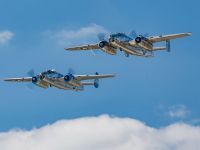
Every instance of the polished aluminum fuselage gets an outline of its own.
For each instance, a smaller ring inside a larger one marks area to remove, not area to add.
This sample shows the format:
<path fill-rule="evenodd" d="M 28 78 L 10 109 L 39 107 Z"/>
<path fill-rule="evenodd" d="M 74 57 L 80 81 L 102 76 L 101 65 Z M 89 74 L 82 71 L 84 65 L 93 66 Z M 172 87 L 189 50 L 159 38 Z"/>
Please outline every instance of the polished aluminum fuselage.
<path fill-rule="evenodd" d="M 112 46 L 120 49 L 124 51 L 125 53 L 133 55 L 140 56 L 148 57 L 153 56 L 153 52 L 152 51 L 153 47 L 152 42 L 151 44 L 148 40 L 144 40 L 139 43 L 136 43 L 135 40 L 134 40 L 126 35 L 122 33 L 117 33 L 119 34 L 114 34 L 110 36 L 109 42 Z"/>
<path fill-rule="evenodd" d="M 80 91 L 84 89 L 80 81 L 75 80 L 67 81 L 64 80 L 64 75 L 61 74 L 54 71 L 47 71 L 42 73 L 39 75 L 43 75 L 43 78 L 39 80 L 36 84 L 37 85 L 41 87 L 46 88 L 53 86 L 59 88 L 59 89 L 70 90 Z"/>

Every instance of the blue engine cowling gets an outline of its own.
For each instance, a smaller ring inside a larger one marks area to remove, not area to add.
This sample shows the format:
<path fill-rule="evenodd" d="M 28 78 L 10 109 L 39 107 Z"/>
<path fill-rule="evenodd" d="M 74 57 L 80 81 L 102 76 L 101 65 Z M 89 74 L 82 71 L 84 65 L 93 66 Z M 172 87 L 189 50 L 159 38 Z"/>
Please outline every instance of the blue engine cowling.
<path fill-rule="evenodd" d="M 101 41 L 101 43 L 100 41 L 98 45 L 99 47 L 102 51 L 107 53 L 111 55 L 116 55 L 116 49 L 110 45 L 107 41 Z"/>
<path fill-rule="evenodd" d="M 135 42 L 137 43 L 141 43 L 142 39 L 143 38 L 139 36 L 135 38 Z"/>
<path fill-rule="evenodd" d="M 101 48 L 103 48 L 109 43 L 107 41 L 101 41 L 99 44 L 100 49 Z"/>
<path fill-rule="evenodd" d="M 74 79 L 74 76 L 71 74 L 66 75 L 64 77 L 64 81 L 67 82 L 68 82 Z"/>
<path fill-rule="evenodd" d="M 135 42 L 138 43 L 140 43 L 144 41 L 148 41 L 148 40 L 145 36 L 139 35 L 141 36 L 137 36 L 135 39 Z"/>
<path fill-rule="evenodd" d="M 38 76 L 33 76 L 32 79 L 32 83 L 36 84 L 40 81 L 40 77 Z"/>

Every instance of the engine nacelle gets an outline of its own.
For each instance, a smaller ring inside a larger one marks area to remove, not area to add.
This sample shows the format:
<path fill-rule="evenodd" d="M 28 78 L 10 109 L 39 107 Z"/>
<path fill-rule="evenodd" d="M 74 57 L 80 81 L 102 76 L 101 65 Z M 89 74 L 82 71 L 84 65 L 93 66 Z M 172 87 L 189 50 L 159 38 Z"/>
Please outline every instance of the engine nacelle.
<path fill-rule="evenodd" d="M 106 41 L 102 41 L 99 43 L 99 47 L 102 48 L 104 48 L 107 44 L 108 46 L 108 42 Z"/>
<path fill-rule="evenodd" d="M 101 41 L 99 44 L 99 46 L 103 52 L 105 52 L 111 55 L 116 55 L 116 49 L 111 46 L 107 41 Z"/>
<path fill-rule="evenodd" d="M 138 44 L 142 42 L 142 38 L 140 37 L 136 37 L 135 40 L 136 43 Z"/>
<path fill-rule="evenodd" d="M 40 82 L 40 77 L 38 76 L 33 76 L 32 79 L 32 83 L 36 84 Z"/>
<path fill-rule="evenodd" d="M 48 88 L 49 86 L 49 84 L 44 82 L 40 82 L 46 77 L 39 75 L 35 76 L 33 76 L 32 79 L 32 83 L 40 87 L 44 88 Z"/>
<path fill-rule="evenodd" d="M 80 81 L 74 80 L 74 76 L 71 74 L 66 75 L 64 77 L 64 81 L 68 84 L 74 87 L 75 88 L 80 88 L 81 84 Z"/>
<path fill-rule="evenodd" d="M 139 36 L 135 38 L 135 43 L 137 44 L 144 49 L 149 50 L 151 50 L 153 47 L 152 43 L 148 41 L 148 39 L 142 36 Z"/>
<path fill-rule="evenodd" d="M 65 82 L 69 82 L 74 79 L 74 76 L 70 74 L 64 76 L 64 80 Z"/>

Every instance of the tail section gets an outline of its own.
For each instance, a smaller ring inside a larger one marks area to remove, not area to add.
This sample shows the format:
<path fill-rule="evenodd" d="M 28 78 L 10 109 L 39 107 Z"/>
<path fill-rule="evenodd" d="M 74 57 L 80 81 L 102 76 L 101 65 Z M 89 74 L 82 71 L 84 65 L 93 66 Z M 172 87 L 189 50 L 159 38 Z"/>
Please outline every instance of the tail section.
<path fill-rule="evenodd" d="M 97 88 L 99 87 L 99 79 L 95 79 L 94 82 L 94 87 Z M 98 71 L 97 73 L 96 71 L 95 75 L 99 75 Z"/>
<path fill-rule="evenodd" d="M 170 40 L 166 41 L 166 48 L 167 52 L 170 52 L 171 50 L 170 41 L 168 41 Z"/>
<path fill-rule="evenodd" d="M 92 85 L 96 88 L 100 87 L 99 86 L 99 79 L 94 79 L 94 82 L 81 82 L 82 85 Z M 97 73 L 96 71 L 95 75 L 99 75 L 98 71 Z"/>

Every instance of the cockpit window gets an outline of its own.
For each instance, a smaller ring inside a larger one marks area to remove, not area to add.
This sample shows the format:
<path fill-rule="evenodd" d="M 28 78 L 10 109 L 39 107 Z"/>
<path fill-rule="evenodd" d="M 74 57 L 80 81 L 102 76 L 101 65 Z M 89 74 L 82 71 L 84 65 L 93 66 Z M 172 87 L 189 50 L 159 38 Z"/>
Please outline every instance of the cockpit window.
<path fill-rule="evenodd" d="M 48 70 L 47 73 L 49 74 L 56 73 L 56 71 L 54 70 Z"/>
<path fill-rule="evenodd" d="M 63 77 L 63 75 L 59 73 L 52 69 L 53 70 L 47 70 L 47 71 L 43 73 L 46 77 L 53 78 L 59 78 Z"/>
<path fill-rule="evenodd" d="M 125 34 L 123 33 L 118 33 L 116 34 L 112 34 L 110 37 L 115 40 L 126 42 L 130 41 L 131 40 L 133 39 L 131 38 Z"/>

